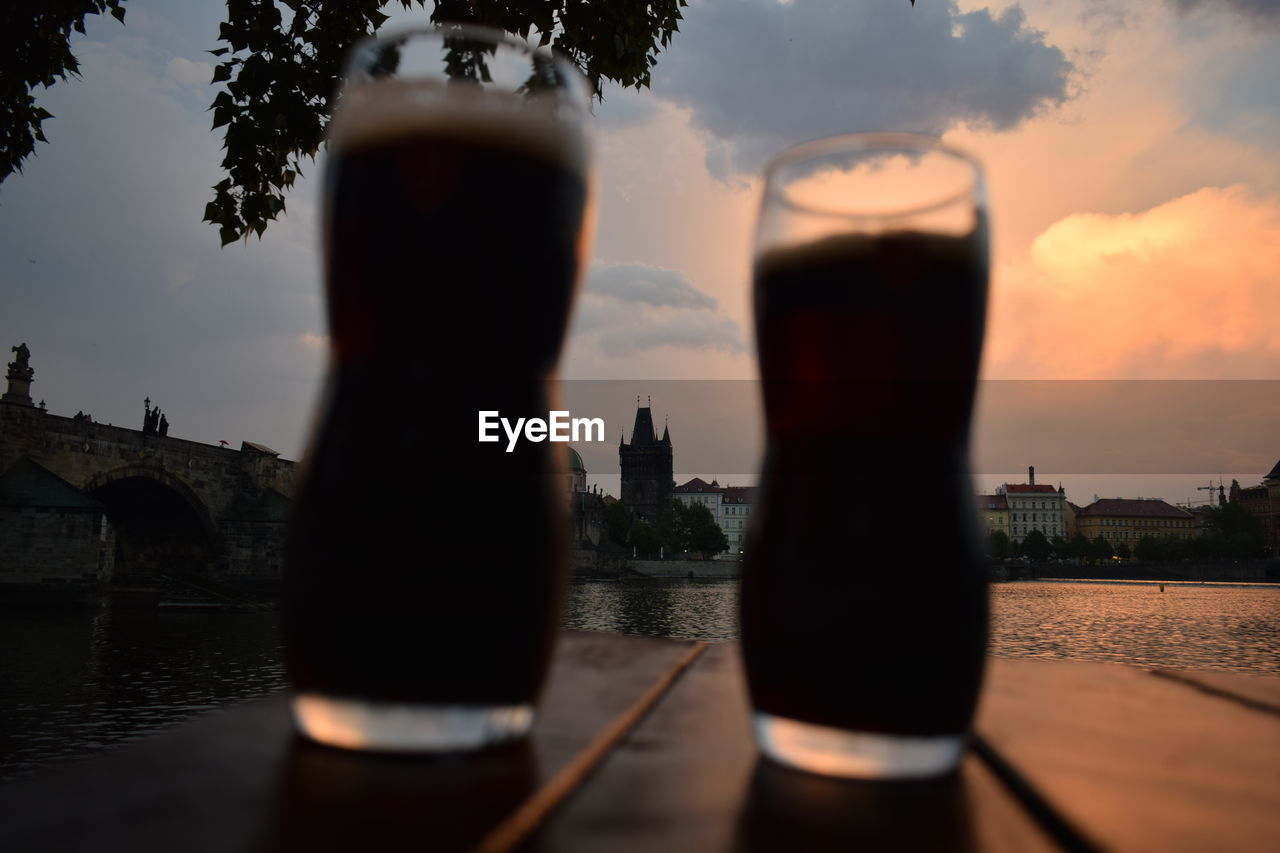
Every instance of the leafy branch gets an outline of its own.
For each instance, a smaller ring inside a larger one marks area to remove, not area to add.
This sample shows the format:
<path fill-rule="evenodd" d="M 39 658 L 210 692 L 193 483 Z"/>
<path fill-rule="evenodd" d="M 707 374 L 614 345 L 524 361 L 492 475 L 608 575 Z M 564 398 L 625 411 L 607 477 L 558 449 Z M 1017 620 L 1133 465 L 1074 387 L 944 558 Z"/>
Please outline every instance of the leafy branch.
<path fill-rule="evenodd" d="M 323 142 L 346 51 L 358 40 L 375 33 L 387 19 L 378 0 L 228 0 L 228 17 L 218 36 L 224 46 L 211 52 L 221 58 L 212 82 L 225 84 L 212 103 L 213 128 L 225 127 L 223 168 L 226 177 L 213 187 L 214 198 L 206 207 L 203 219 L 218 226 L 223 246 L 256 232 L 260 237 L 269 223 L 285 210 L 284 193 L 303 172 L 303 159 L 313 160 Z M 605 80 L 631 87 L 647 87 L 659 52 L 670 44 L 687 0 L 612 0 L 608 3 L 561 0 L 436 0 L 429 18 L 434 22 L 464 22 L 498 28 L 558 49 L 582 70 L 598 92 Z M 426 0 L 397 0 L 403 8 L 426 7 Z"/>
<path fill-rule="evenodd" d="M 85 33 L 84 20 L 86 16 L 107 11 L 120 22 L 124 23 L 125 13 L 121 0 L 31 0 L 31 2 L 7 2 L 0 5 L 0 182 L 15 172 L 21 172 L 23 161 L 34 152 L 36 141 L 47 142 L 42 129 L 43 120 L 55 117 L 36 103 L 32 90 L 37 85 L 48 88 L 71 75 L 79 78 L 79 62 L 70 50 L 71 32 Z"/>
<path fill-rule="evenodd" d="M 226 0 L 226 20 L 219 26 L 218 47 L 210 52 L 219 59 L 211 82 L 221 85 L 211 104 L 212 127 L 223 134 L 222 180 L 213 186 L 213 198 L 205 207 L 203 219 L 217 226 L 223 246 L 254 233 L 260 236 L 285 209 L 285 193 L 303 173 L 304 162 L 313 162 L 322 145 L 345 54 L 356 41 L 376 33 L 389 17 L 381 11 L 387 0 Z M 584 72 L 598 92 L 604 80 L 630 87 L 648 87 L 652 67 L 677 30 L 685 0 L 393 0 L 405 9 L 431 7 L 430 21 L 472 23 L 497 28 L 559 49 Z M 69 46 L 72 32 L 85 33 L 85 16 L 107 12 L 124 22 L 124 0 L 18 0 L 0 4 L 0 182 L 17 170 L 45 138 L 41 123 L 53 115 L 37 105 L 32 90 L 78 74 L 79 65 Z"/>

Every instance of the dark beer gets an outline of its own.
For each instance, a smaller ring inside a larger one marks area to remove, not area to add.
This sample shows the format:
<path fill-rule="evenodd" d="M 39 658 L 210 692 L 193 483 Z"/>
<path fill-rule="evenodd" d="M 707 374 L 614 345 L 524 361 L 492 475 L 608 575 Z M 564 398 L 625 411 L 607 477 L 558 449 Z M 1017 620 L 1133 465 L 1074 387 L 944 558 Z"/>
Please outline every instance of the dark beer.
<path fill-rule="evenodd" d="M 543 114 L 516 104 L 504 112 L 462 98 L 424 111 L 396 83 L 377 83 L 334 122 L 326 213 L 326 280 L 333 359 L 297 503 L 285 574 L 289 677 L 299 693 L 392 704 L 506 706 L 533 703 L 543 682 L 559 617 L 567 534 L 556 444 L 523 442 L 510 454 L 502 444 L 477 443 L 477 411 L 498 410 L 505 417 L 543 417 L 553 407 L 549 391 L 584 253 L 587 189 L 581 139 Z"/>
<path fill-rule="evenodd" d="M 915 736 L 962 735 L 970 723 L 980 685 L 986 639 L 987 591 L 967 466 L 969 420 L 983 335 L 987 275 L 986 232 L 980 222 L 971 235 L 947 236 L 908 231 L 837 237 L 767 252 L 758 259 L 755 274 L 755 311 L 768 432 L 760 511 L 753 517 L 742 590 L 743 647 L 753 706 L 768 715 L 851 731 Z"/>

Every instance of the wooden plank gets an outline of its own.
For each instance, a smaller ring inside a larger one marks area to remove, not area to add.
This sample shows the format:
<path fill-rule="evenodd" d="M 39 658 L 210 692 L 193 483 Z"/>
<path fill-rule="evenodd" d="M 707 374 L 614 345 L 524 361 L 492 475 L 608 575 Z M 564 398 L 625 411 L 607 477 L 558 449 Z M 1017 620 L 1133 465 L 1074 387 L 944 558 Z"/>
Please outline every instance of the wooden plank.
<path fill-rule="evenodd" d="M 667 693 L 672 685 L 705 649 L 705 644 L 697 643 L 674 666 L 658 679 L 627 709 L 596 734 L 588 745 L 543 783 L 500 823 L 487 832 L 475 848 L 475 853 L 506 853 L 522 843 L 562 801 L 581 785 L 587 777 L 634 727 Z"/>
<path fill-rule="evenodd" d="M 977 726 L 981 735 L 1070 822 L 1098 847 L 1117 851 L 1251 851 L 1280 849 L 1280 717 L 1144 671 L 1118 665 L 993 658 Z"/>
<path fill-rule="evenodd" d="M 935 782 L 863 783 L 831 779 L 789 770 L 759 758 L 751 740 L 748 704 L 736 645 L 714 645 L 684 675 L 670 693 L 606 760 L 588 785 L 578 791 L 539 831 L 532 849 L 552 851 L 649 851 L 800 850 L 813 849 L 1043 851 L 1058 849 L 981 763 L 970 757 L 956 776 Z"/>
<path fill-rule="evenodd" d="M 524 743 L 475 755 L 430 758 L 368 755 L 320 747 L 292 736 L 284 695 L 207 715 L 147 741 L 33 777 L 0 798 L 0 850 L 117 851 L 364 850 L 466 850 L 576 757 L 595 737 L 684 658 L 694 643 L 568 631 L 562 638 L 532 737 Z"/>
<path fill-rule="evenodd" d="M 1192 672 L 1177 670 L 1155 669 L 1153 673 L 1158 676 L 1184 682 L 1225 698 L 1232 698 L 1246 705 L 1280 714 L 1280 677 L 1270 675 L 1218 672 Z"/>

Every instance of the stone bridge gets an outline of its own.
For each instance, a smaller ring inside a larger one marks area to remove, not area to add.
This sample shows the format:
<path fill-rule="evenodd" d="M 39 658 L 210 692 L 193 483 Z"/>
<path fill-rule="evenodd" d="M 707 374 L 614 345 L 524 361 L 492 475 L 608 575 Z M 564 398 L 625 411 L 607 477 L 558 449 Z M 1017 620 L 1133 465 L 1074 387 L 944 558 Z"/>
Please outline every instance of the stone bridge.
<path fill-rule="evenodd" d="M 174 574 L 216 582 L 268 586 L 279 581 L 284 527 L 294 493 L 295 464 L 266 447 L 246 442 L 236 449 L 50 414 L 32 403 L 21 381 L 15 386 L 11 364 L 9 390 L 0 401 L 0 584 L 100 583 L 149 585 L 149 579 Z"/>

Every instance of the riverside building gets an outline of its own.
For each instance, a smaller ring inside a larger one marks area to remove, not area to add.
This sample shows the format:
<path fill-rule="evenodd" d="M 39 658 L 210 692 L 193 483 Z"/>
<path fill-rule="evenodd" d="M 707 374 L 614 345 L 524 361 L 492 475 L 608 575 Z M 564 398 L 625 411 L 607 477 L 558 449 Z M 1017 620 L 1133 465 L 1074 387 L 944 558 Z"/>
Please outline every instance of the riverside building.
<path fill-rule="evenodd" d="M 1046 538 L 1061 537 L 1066 538 L 1067 532 L 1066 509 L 1066 499 L 1063 487 L 1035 483 L 1035 470 L 1033 466 L 1028 468 L 1028 482 L 1023 484 L 1004 484 L 996 489 L 996 494 L 1005 498 L 1008 512 L 1008 533 L 1012 541 L 1020 542 L 1033 530 L 1039 530 Z"/>
<path fill-rule="evenodd" d="M 977 499 L 979 516 L 986 536 L 998 531 L 1004 533 L 1007 537 L 1010 533 L 1008 503 L 1005 494 L 997 493 L 986 495 L 978 495 Z"/>
<path fill-rule="evenodd" d="M 1125 544 L 1132 548 L 1144 537 L 1190 539 L 1197 534 L 1193 513 L 1159 499 L 1135 498 L 1097 499 L 1076 514 L 1076 530 L 1091 540 L 1100 536 L 1113 545 Z"/>
<path fill-rule="evenodd" d="M 745 551 L 747 529 L 756 500 L 757 487 L 720 486 L 716 480 L 709 482 L 696 478 L 674 488 L 671 496 L 687 505 L 699 504 L 707 507 L 729 543 L 727 554 L 741 554 Z"/>
<path fill-rule="evenodd" d="M 1265 542 L 1272 547 L 1273 552 L 1280 553 L 1280 460 L 1265 477 L 1260 485 L 1242 488 L 1236 480 L 1232 481 L 1229 499 L 1231 503 L 1239 503 L 1252 514 L 1259 518 L 1263 528 Z"/>

